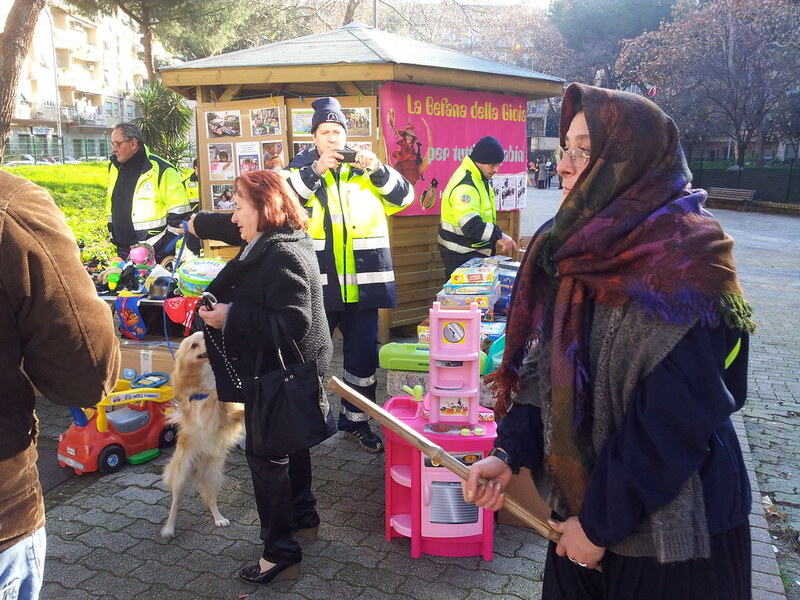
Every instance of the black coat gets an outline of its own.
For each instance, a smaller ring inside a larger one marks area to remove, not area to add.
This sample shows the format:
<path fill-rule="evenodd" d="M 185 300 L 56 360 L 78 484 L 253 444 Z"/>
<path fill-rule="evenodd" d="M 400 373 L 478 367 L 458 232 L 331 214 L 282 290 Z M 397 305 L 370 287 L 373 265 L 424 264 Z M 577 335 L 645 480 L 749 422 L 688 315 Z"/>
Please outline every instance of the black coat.
<path fill-rule="evenodd" d="M 254 375 L 256 356 L 259 349 L 263 350 L 261 374 L 277 368 L 276 346 L 269 320 L 269 312 L 279 312 L 283 317 L 291 336 L 297 343 L 304 360 L 316 359 L 320 376 L 327 370 L 332 354 L 332 345 L 322 301 L 322 293 L 317 262 L 310 237 L 304 232 L 285 227 L 279 230 L 262 234 L 244 259 L 240 259 L 241 253 L 227 264 L 207 288 L 221 303 L 231 303 L 222 332 L 206 325 L 206 344 L 220 399 L 224 401 L 244 402 L 244 396 L 236 380 L 244 381 Z M 282 343 L 284 360 L 292 356 L 290 344 Z"/>

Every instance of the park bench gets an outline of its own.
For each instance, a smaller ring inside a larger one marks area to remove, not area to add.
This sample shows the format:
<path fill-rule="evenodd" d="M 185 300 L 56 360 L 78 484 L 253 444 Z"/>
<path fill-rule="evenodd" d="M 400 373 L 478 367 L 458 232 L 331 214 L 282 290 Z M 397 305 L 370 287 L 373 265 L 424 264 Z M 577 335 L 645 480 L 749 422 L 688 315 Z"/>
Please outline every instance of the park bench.
<path fill-rule="evenodd" d="M 710 187 L 708 190 L 708 196 L 706 202 L 707 206 L 725 208 L 739 208 L 740 211 L 745 211 L 751 207 L 754 198 L 755 190 Z"/>

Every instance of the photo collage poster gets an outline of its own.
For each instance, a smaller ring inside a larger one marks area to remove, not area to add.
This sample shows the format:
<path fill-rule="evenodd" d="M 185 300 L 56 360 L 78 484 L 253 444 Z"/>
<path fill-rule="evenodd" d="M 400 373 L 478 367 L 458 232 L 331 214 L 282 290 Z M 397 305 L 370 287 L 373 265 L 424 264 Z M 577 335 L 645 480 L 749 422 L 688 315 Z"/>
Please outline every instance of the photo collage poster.
<path fill-rule="evenodd" d="M 337 97 L 342 107 L 342 111 L 347 121 L 347 146 L 352 149 L 376 152 L 375 145 L 378 133 L 377 128 L 377 98 L 373 96 L 369 97 L 347 97 Z M 291 159 L 303 151 L 314 146 L 311 130 L 314 111 L 308 99 L 287 99 L 288 126 L 289 130 Z"/>
<path fill-rule="evenodd" d="M 242 174 L 263 169 L 279 171 L 287 164 L 287 157 L 285 152 L 287 132 L 285 105 L 282 98 L 261 98 L 263 99 L 198 104 L 198 150 L 201 169 L 201 181 L 208 182 L 201 189 L 201 201 L 204 209 L 227 211 L 234 209 L 233 195 L 235 178 Z"/>
<path fill-rule="evenodd" d="M 495 196 L 496 211 L 521 210 L 526 207 L 527 193 L 527 173 L 523 172 L 516 174 L 506 174 L 498 173 L 491 179 L 491 183 Z"/>

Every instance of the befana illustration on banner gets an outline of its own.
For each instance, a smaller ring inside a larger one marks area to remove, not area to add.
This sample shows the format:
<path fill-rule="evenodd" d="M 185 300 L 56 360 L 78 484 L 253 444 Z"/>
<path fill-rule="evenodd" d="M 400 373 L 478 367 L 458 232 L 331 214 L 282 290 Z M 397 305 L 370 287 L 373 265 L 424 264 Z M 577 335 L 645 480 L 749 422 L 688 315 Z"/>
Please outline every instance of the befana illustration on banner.
<path fill-rule="evenodd" d="M 525 190 L 516 190 L 518 174 L 526 172 L 526 125 L 527 103 L 524 97 L 466 91 L 389 82 L 379 89 L 380 116 L 387 161 L 414 185 L 417 202 L 397 215 L 440 214 L 441 194 L 451 176 L 481 137 L 492 134 L 500 141 L 505 151 L 505 159 L 495 179 L 506 182 L 506 200 L 501 209 L 506 210 L 523 208 L 507 200 L 522 197 L 523 206 Z M 435 195 L 435 202 L 430 201 L 431 195 Z M 420 198 L 429 199 L 421 204 Z"/>

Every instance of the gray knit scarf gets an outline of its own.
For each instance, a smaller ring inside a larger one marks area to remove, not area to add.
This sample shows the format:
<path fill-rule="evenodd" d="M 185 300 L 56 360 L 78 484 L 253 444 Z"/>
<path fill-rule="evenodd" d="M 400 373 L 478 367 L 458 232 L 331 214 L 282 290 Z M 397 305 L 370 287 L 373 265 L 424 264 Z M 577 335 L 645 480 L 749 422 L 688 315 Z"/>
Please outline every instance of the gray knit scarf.
<path fill-rule="evenodd" d="M 629 402 L 636 387 L 668 354 L 694 324 L 674 325 L 646 316 L 642 310 L 630 304 L 622 307 L 595 305 L 590 346 L 594 417 L 592 441 L 597 455 L 611 435 L 620 427 Z M 674 499 L 645 518 L 635 532 L 608 550 L 624 556 L 652 556 L 662 563 L 710 557 L 710 546 L 700 474 L 694 472 Z M 552 425 L 550 405 L 549 341 L 543 341 L 533 348 L 524 362 L 520 375 L 520 391 L 513 399 L 514 404 L 531 404 L 541 407 L 544 426 L 545 454 L 549 454 Z M 533 475 L 540 494 L 556 513 L 567 514 L 565 499 L 544 460 L 542 465 Z"/>

